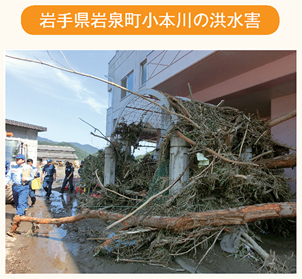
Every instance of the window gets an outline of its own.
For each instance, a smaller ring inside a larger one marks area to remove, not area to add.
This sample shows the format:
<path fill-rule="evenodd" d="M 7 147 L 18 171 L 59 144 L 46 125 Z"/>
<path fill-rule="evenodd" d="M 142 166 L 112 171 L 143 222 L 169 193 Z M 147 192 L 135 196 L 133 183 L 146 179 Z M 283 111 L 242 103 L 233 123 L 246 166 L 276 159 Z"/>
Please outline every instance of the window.
<path fill-rule="evenodd" d="M 133 70 L 132 72 L 127 75 L 127 76 L 123 78 L 121 82 L 121 86 L 126 88 L 130 90 L 131 91 L 133 91 Z M 122 89 L 121 92 L 121 99 L 125 98 L 126 96 L 130 94 L 128 91 Z"/>
<path fill-rule="evenodd" d="M 117 118 L 116 118 L 112 120 L 114 121 L 111 122 L 111 128 L 110 128 L 111 130 L 110 135 L 111 133 L 111 138 L 114 131 L 117 121 Z"/>
<path fill-rule="evenodd" d="M 147 60 L 145 60 L 141 63 L 140 68 L 141 71 L 140 84 L 142 86 L 146 84 L 147 76 Z"/>
<path fill-rule="evenodd" d="M 108 92 L 108 108 L 111 108 L 113 105 L 113 96 L 112 87 Z"/>

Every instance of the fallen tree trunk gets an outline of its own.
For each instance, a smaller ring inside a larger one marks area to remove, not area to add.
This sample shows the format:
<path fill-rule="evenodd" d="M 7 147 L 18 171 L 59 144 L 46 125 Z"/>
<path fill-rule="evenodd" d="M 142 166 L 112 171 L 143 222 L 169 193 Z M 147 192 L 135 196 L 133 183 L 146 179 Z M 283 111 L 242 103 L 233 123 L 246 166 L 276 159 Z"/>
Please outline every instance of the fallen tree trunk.
<path fill-rule="evenodd" d="M 61 226 L 62 224 L 73 223 L 84 219 L 95 218 L 99 218 L 104 221 L 106 222 L 109 220 L 118 220 L 125 216 L 123 214 L 113 213 L 107 211 L 103 211 L 93 210 L 84 209 L 82 213 L 74 216 L 59 218 L 39 218 L 35 217 L 23 216 L 16 215 L 13 220 L 13 224 L 12 226 L 11 233 L 15 232 L 21 221 L 28 222 L 30 222 L 38 224 L 52 224 L 57 225 L 57 227 Z"/>
<path fill-rule="evenodd" d="M 174 231 L 182 231 L 204 226 L 215 226 L 240 225 L 257 220 L 277 218 L 296 217 L 296 202 L 286 202 L 281 203 L 261 204 L 236 208 L 203 212 L 194 212 L 188 213 L 184 216 L 180 217 L 142 216 L 138 215 L 132 216 L 123 222 L 123 226 L 122 229 L 141 225 L 160 229 L 166 229 Z M 111 212 L 85 209 L 81 214 L 74 216 L 55 219 L 47 219 L 24 216 L 15 216 L 13 222 L 11 233 L 15 232 L 18 226 L 21 221 L 30 222 L 40 224 L 54 224 L 58 226 L 67 223 L 72 223 L 89 218 L 98 218 L 106 222 L 109 220 L 116 221 L 125 217 L 125 215 Z"/>
<path fill-rule="evenodd" d="M 283 168 L 292 168 L 296 166 L 296 153 L 292 153 L 292 154 L 280 156 L 273 158 L 268 159 L 264 159 L 257 161 L 257 164 L 264 166 L 265 166 L 270 169 Z"/>

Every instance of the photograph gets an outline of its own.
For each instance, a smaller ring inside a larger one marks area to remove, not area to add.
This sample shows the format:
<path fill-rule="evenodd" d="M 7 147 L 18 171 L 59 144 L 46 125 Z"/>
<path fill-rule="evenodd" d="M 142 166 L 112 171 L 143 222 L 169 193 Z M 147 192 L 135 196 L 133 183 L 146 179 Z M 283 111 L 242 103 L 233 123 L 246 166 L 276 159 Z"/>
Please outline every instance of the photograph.
<path fill-rule="evenodd" d="M 22 6 L 18 0 L 10 16 L 17 19 L 8 30 L 3 24 L 8 17 L 1 10 L 1 45 L 2 55 L 1 94 L 3 135 L 1 155 L 5 171 L 3 175 L 5 203 L 3 207 L 3 278 L 13 274 L 27 274 L 34 277 L 43 274 L 79 274 L 115 276 L 153 275 L 198 276 L 228 275 L 265 276 L 272 274 L 298 277 L 299 229 L 297 203 L 300 199 L 297 190 L 297 146 L 299 142 L 297 111 L 299 104 L 302 38 L 285 30 L 293 23 L 302 23 L 284 12 L 285 5 L 277 0 L 257 5 L 246 0 L 247 7 L 236 1 L 227 5 L 208 6 L 206 1 L 182 4 L 169 2 L 141 5 L 137 0 L 124 5 L 117 1 L 106 5 L 104 1 L 90 5 L 67 1 L 60 4 L 26 0 Z M 292 0 L 290 10 L 301 16 L 302 4 Z M 0 3 L 7 10 L 14 5 L 6 0 Z"/>

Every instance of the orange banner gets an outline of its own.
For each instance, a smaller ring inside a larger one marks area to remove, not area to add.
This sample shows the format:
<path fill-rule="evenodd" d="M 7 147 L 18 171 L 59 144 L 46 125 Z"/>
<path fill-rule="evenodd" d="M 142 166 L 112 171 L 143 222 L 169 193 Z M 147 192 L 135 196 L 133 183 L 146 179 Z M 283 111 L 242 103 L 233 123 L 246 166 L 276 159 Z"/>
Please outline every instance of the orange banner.
<path fill-rule="evenodd" d="M 128 5 L 116 6 L 112 5 L 98 6 L 94 5 L 90 6 L 74 5 L 39 5 L 27 7 L 23 12 L 21 18 L 21 23 L 23 28 L 28 34 L 35 35 L 268 35 L 274 33 L 278 28 L 280 20 L 279 15 L 274 7 L 263 5 L 243 5 L 237 6 L 233 5 L 223 6 L 215 5 L 211 6 L 183 5 L 160 6 L 158 5 Z"/>

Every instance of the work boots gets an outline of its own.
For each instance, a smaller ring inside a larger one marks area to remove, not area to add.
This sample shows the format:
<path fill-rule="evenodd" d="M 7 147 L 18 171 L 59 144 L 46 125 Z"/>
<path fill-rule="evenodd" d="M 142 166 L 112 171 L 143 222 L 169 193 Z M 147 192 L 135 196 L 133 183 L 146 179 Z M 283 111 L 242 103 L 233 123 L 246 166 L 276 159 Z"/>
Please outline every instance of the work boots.
<path fill-rule="evenodd" d="M 36 201 L 36 199 L 34 198 L 32 198 L 31 207 L 33 207 Z"/>

